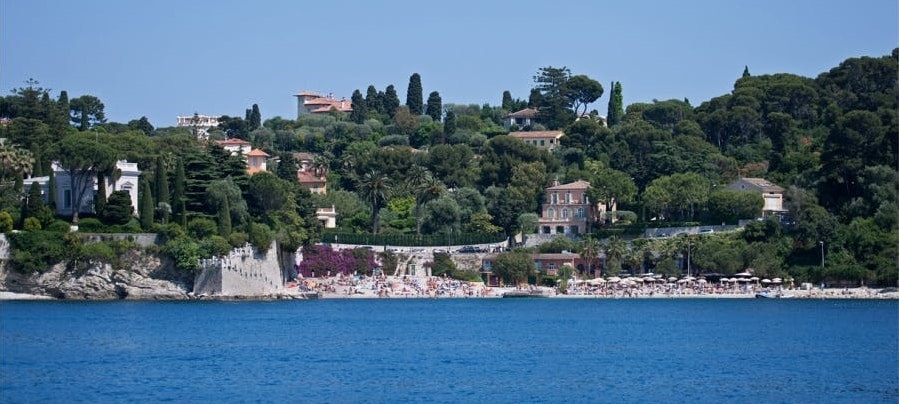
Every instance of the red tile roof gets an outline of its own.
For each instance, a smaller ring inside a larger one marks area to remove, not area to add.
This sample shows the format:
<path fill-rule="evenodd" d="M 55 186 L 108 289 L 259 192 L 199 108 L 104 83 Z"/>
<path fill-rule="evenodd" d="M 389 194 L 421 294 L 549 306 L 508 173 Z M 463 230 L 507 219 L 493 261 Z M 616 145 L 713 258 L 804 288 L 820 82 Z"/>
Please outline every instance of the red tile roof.
<path fill-rule="evenodd" d="M 254 149 L 247 153 L 247 156 L 252 157 L 270 157 L 269 155 L 260 149 Z"/>
<path fill-rule="evenodd" d="M 547 138 L 557 138 L 565 135 L 562 131 L 520 131 L 518 132 L 510 132 L 509 135 L 510 136 L 522 139 Z"/>
<path fill-rule="evenodd" d="M 584 190 L 590 188 L 590 183 L 583 180 L 579 180 L 574 182 L 555 186 L 547 188 L 549 190 Z"/>
<path fill-rule="evenodd" d="M 512 118 L 536 118 L 539 113 L 537 109 L 527 108 L 522 110 L 511 113 L 503 117 L 503 119 Z"/>

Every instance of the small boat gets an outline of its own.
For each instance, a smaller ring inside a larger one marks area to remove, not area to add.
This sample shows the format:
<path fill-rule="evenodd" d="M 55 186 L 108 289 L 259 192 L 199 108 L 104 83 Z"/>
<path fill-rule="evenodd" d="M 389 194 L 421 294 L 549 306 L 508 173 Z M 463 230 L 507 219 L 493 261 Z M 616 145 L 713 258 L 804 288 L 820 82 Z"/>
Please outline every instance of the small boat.
<path fill-rule="evenodd" d="M 548 297 L 548 295 L 539 290 L 531 291 L 522 290 L 520 291 L 511 291 L 503 293 L 502 298 L 544 298 Z"/>
<path fill-rule="evenodd" d="M 756 298 L 771 299 L 777 299 L 792 298 L 792 295 L 786 295 L 779 291 L 777 292 L 769 291 L 757 292 L 755 296 Z"/>

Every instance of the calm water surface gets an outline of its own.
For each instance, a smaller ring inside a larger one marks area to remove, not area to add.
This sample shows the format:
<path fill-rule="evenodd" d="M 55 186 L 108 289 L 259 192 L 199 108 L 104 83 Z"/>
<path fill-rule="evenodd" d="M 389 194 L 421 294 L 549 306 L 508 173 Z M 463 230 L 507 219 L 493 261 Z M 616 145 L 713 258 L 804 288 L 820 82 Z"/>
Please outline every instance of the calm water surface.
<path fill-rule="evenodd" d="M 0 402 L 347 402 L 878 402 L 897 403 L 899 393 L 899 301 L 693 300 L 458 299 L 454 300 L 345 300 L 246 302 L 0 302 Z"/>

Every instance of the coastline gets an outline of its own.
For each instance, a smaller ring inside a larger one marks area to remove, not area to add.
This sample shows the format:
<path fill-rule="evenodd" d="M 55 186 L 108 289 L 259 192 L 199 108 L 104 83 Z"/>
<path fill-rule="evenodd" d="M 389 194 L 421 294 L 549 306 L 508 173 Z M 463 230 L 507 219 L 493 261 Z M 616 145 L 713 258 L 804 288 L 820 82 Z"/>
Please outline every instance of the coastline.
<path fill-rule="evenodd" d="M 557 294 L 553 288 L 545 287 L 533 287 L 529 289 L 512 287 L 488 287 L 481 284 L 472 285 L 465 282 L 446 280 L 460 286 L 456 288 L 437 289 L 432 287 L 427 289 L 411 287 L 409 279 L 383 279 L 381 283 L 359 284 L 339 284 L 336 278 L 314 278 L 303 281 L 313 287 L 302 290 L 296 285 L 287 287 L 280 293 L 262 296 L 225 295 L 201 296 L 188 295 L 188 300 L 268 301 L 275 300 L 355 299 L 491 299 L 502 298 L 505 293 L 519 293 L 531 291 L 535 297 L 557 299 L 756 299 L 756 291 L 745 292 L 729 290 L 718 293 L 697 293 L 690 289 L 669 293 L 661 293 L 648 289 L 625 289 L 595 293 Z M 782 298 L 795 299 L 838 300 L 854 299 L 859 300 L 899 300 L 899 291 L 892 288 L 886 292 L 881 289 L 861 287 L 857 288 L 840 288 L 784 289 L 780 291 Z M 86 301 L 98 299 L 59 299 L 52 296 L 0 291 L 0 301 L 32 301 L 37 300 L 52 301 L 63 300 Z M 126 299 L 134 301 L 156 301 L 177 299 L 151 298 L 142 299 Z M 405 285 L 398 287 L 393 285 Z"/>

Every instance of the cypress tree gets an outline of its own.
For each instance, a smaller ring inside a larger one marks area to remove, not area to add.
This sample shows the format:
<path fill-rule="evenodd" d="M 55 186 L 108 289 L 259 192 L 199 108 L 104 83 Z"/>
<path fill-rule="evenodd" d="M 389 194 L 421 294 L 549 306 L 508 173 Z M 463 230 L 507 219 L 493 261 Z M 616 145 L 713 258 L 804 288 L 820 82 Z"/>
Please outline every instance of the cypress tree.
<path fill-rule="evenodd" d="M 94 205 L 95 215 L 102 216 L 104 211 L 106 207 L 107 197 L 106 198 L 107 192 L 106 180 L 107 178 L 106 173 L 101 172 L 97 174 L 97 190 L 95 198 L 95 207 Z"/>
<path fill-rule="evenodd" d="M 409 109 L 409 112 L 414 116 L 422 115 L 423 103 L 423 93 L 420 75 L 417 73 L 413 73 L 410 77 L 409 83 L 407 91 L 406 105 Z"/>
<path fill-rule="evenodd" d="M 440 122 L 442 118 L 442 99 L 437 91 L 432 91 L 429 95 L 427 102 L 427 107 L 426 114 L 431 117 L 434 122 Z"/>
<path fill-rule="evenodd" d="M 151 188 L 147 179 L 141 176 L 140 181 L 141 182 L 139 200 L 140 200 L 139 207 L 139 212 L 141 227 L 146 230 L 150 229 L 153 224 L 154 211 L 153 196 L 151 193 Z"/>
<path fill-rule="evenodd" d="M 51 169 L 48 173 L 49 178 L 48 183 L 48 206 L 55 211 L 56 205 L 56 181 L 54 171 Z"/>
<path fill-rule="evenodd" d="M 621 87 L 620 82 L 613 82 L 611 86 L 612 90 L 608 106 L 607 119 L 607 126 L 612 127 L 620 123 L 624 116 L 624 112 Z"/>
<path fill-rule="evenodd" d="M 259 108 L 257 104 L 253 104 L 249 116 L 248 123 L 250 132 L 251 131 L 255 130 L 261 127 L 261 114 Z"/>
<path fill-rule="evenodd" d="M 174 181 L 174 191 L 172 197 L 172 208 L 174 216 L 174 221 L 186 228 L 185 176 L 183 159 L 179 158 L 177 164 L 176 173 Z"/>
<path fill-rule="evenodd" d="M 42 198 L 42 190 L 40 184 L 33 182 L 29 189 L 25 210 L 22 219 L 30 217 L 38 217 L 43 206 L 44 206 Z"/>
<path fill-rule="evenodd" d="M 514 112 L 515 111 L 511 111 L 514 102 L 512 98 L 511 94 L 508 90 L 503 92 L 502 97 L 502 101 L 501 105 L 502 109 L 503 109 L 510 112 Z"/>
<path fill-rule="evenodd" d="M 456 124 L 455 113 L 451 110 L 446 112 L 444 124 L 444 136 L 448 137 L 455 133 L 456 129 Z"/>
<path fill-rule="evenodd" d="M 744 65 L 744 70 L 742 74 L 742 78 L 750 77 L 751 75 L 748 69 L 748 65 Z"/>
<path fill-rule="evenodd" d="M 228 239 L 232 231 L 232 224 L 230 214 L 230 207 L 228 198 L 224 198 L 221 203 L 219 208 L 218 215 L 218 229 L 219 235 L 227 239 Z"/>
<path fill-rule="evenodd" d="M 376 89 L 373 85 L 368 85 L 365 101 L 366 106 L 368 111 L 372 113 L 383 113 L 381 102 L 381 97 Z"/>
<path fill-rule="evenodd" d="M 394 86 L 389 84 L 385 90 L 384 98 L 383 102 L 384 110 L 392 120 L 400 104 L 399 99 Z"/>
<path fill-rule="evenodd" d="M 361 93 L 358 89 L 353 92 L 351 98 L 352 106 L 352 110 L 350 114 L 350 120 L 357 124 L 363 124 L 368 114 L 368 110 L 366 102 Z"/>
<path fill-rule="evenodd" d="M 153 206 L 160 206 L 160 204 L 165 204 L 169 208 L 161 209 L 159 219 L 164 223 L 168 223 L 169 219 L 171 204 L 168 180 L 168 174 L 165 169 L 164 161 L 162 156 L 157 156 L 155 167 L 155 192 L 153 193 L 156 197 L 156 202 Z"/>

